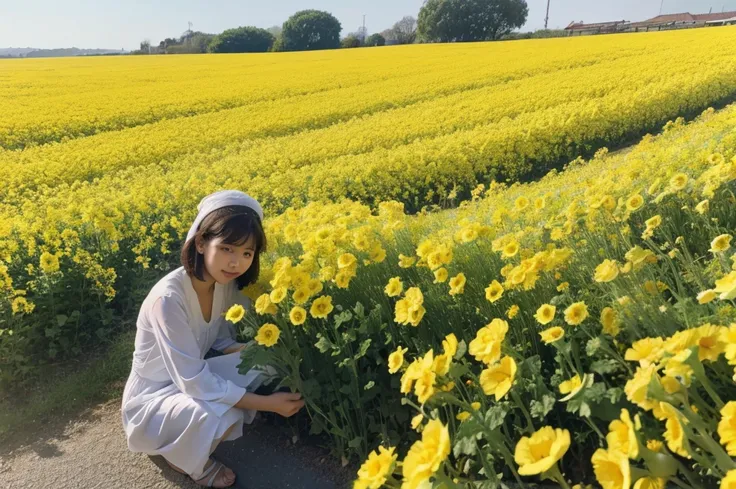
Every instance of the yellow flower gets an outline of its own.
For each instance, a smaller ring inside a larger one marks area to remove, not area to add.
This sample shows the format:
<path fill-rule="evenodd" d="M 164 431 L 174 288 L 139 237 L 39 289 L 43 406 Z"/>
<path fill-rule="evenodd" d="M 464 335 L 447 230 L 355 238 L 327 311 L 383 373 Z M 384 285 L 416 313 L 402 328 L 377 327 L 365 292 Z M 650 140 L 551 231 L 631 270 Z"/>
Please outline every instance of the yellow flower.
<path fill-rule="evenodd" d="M 603 332 L 612 336 L 617 336 L 620 331 L 618 316 L 616 312 L 612 307 L 606 307 L 601 311 L 600 320 L 602 327 Z"/>
<path fill-rule="evenodd" d="M 670 187 L 676 191 L 684 189 L 688 181 L 688 176 L 683 173 L 678 173 L 673 176 L 670 180 Z"/>
<path fill-rule="evenodd" d="M 485 296 L 487 300 L 493 303 L 500 299 L 504 291 L 503 287 L 497 280 L 493 280 L 489 286 L 485 290 L 486 295 Z"/>
<path fill-rule="evenodd" d="M 609 282 L 613 280 L 618 276 L 619 272 L 619 267 L 618 263 L 614 260 L 606 259 L 600 264 L 596 267 L 594 275 L 594 280 L 597 282 Z"/>
<path fill-rule="evenodd" d="M 305 286 L 296 289 L 293 294 L 292 298 L 296 304 L 302 305 L 308 300 L 311 295 L 309 289 Z"/>
<path fill-rule="evenodd" d="M 660 441 L 655 439 L 649 439 L 646 444 L 647 448 L 652 451 L 657 453 L 661 452 L 664 447 L 664 443 Z"/>
<path fill-rule="evenodd" d="M 556 307 L 552 305 L 548 304 L 544 304 L 538 308 L 534 316 L 540 324 L 545 325 L 552 321 L 554 318 Z"/>
<path fill-rule="evenodd" d="M 600 447 L 593 455 L 591 459 L 597 481 L 600 483 L 603 489 L 626 489 L 630 488 L 631 480 L 630 466 L 628 457 L 625 453 L 612 449 L 605 450 Z"/>
<path fill-rule="evenodd" d="M 392 277 L 389 281 L 384 290 L 387 296 L 392 297 L 399 296 L 403 290 L 403 283 L 399 277 Z"/>
<path fill-rule="evenodd" d="M 732 239 L 732 236 L 728 234 L 721 234 L 712 240 L 709 251 L 715 253 L 720 252 L 724 252 L 730 248 L 730 243 Z"/>
<path fill-rule="evenodd" d="M 404 362 L 404 355 L 408 350 L 408 348 L 403 348 L 399 345 L 396 350 L 389 355 L 388 360 L 389 373 L 391 374 L 396 373 L 400 369 Z"/>
<path fill-rule="evenodd" d="M 720 438 L 720 442 L 726 449 L 730 456 L 736 456 L 736 401 L 730 401 L 720 410 L 721 418 L 719 421 L 717 431 Z"/>
<path fill-rule="evenodd" d="M 631 211 L 635 211 L 642 207 L 644 203 L 643 197 L 638 194 L 634 194 L 628 198 L 626 202 L 626 206 L 627 210 Z"/>
<path fill-rule="evenodd" d="M 245 314 L 245 310 L 241 304 L 235 304 L 229 308 L 226 314 L 225 319 L 233 323 L 237 323 L 243 318 Z"/>
<path fill-rule="evenodd" d="M 414 265 L 416 259 L 413 257 L 400 254 L 399 257 L 399 266 L 402 268 L 409 268 Z"/>
<path fill-rule="evenodd" d="M 277 310 L 276 305 L 271 302 L 269 294 L 264 294 L 258 297 L 255 303 L 255 309 L 257 314 L 261 315 L 272 314 L 276 314 Z"/>
<path fill-rule="evenodd" d="M 433 368 L 435 364 L 432 350 L 430 349 L 421 360 L 418 364 L 418 372 L 416 375 L 416 383 L 414 387 L 414 392 L 417 397 L 419 402 L 423 404 L 435 393 L 436 374 Z"/>
<path fill-rule="evenodd" d="M 666 421 L 664 436 L 665 440 L 670 451 L 686 458 L 691 458 L 687 450 L 687 438 L 681 423 L 687 423 L 687 421 L 671 404 L 664 402 L 660 402 L 659 405 L 662 415 Z"/>
<path fill-rule="evenodd" d="M 275 304 L 279 303 L 286 297 L 287 291 L 286 287 L 278 287 L 271 291 L 269 295 L 270 301 Z"/>
<path fill-rule="evenodd" d="M 425 426 L 422 432 L 422 439 L 413 444 L 403 462 L 402 473 L 404 482 L 401 489 L 417 489 L 435 473 L 450 453 L 451 443 L 448 429 L 438 420 L 434 419 L 429 421 Z"/>
<path fill-rule="evenodd" d="M 710 200 L 706 199 L 697 204 L 695 207 L 696 213 L 697 211 L 700 215 L 704 214 L 708 211 L 709 207 L 709 201 Z"/>
<path fill-rule="evenodd" d="M 448 276 L 448 272 L 446 268 L 442 267 L 433 272 L 435 278 L 433 283 L 443 283 L 447 280 Z"/>
<path fill-rule="evenodd" d="M 456 416 L 456 419 L 461 422 L 466 420 L 471 417 L 471 413 L 470 413 L 466 411 L 461 411 L 463 412 L 459 412 Z"/>
<path fill-rule="evenodd" d="M 258 344 L 263 346 L 270 347 L 276 344 L 278 340 L 280 335 L 280 331 L 278 327 L 274 324 L 270 323 L 266 323 L 260 327 L 256 336 L 255 335 L 255 339 Z"/>
<path fill-rule="evenodd" d="M 357 266 L 357 260 L 355 256 L 351 253 L 344 253 L 338 257 L 337 263 L 338 269 L 342 269 L 351 268 Z"/>
<path fill-rule="evenodd" d="M 442 376 L 446 375 L 449 371 L 452 361 L 452 356 L 446 354 L 442 354 L 435 357 L 433 364 L 432 369 L 437 375 Z"/>
<path fill-rule="evenodd" d="M 383 486 L 388 476 L 392 473 L 394 464 L 397 458 L 393 447 L 387 448 L 380 446 L 377 451 L 374 451 L 369 454 L 368 459 L 362 464 L 357 473 L 358 479 L 354 485 L 354 489 L 378 489 Z"/>
<path fill-rule="evenodd" d="M 319 279 L 322 281 L 328 281 L 332 280 L 335 275 L 335 271 L 334 267 L 330 266 L 326 266 L 322 268 L 321 268 L 319 272 Z"/>
<path fill-rule="evenodd" d="M 515 241 L 511 241 L 505 245 L 502 250 L 502 257 L 509 258 L 515 256 L 519 251 L 519 243 Z"/>
<path fill-rule="evenodd" d="M 581 377 L 577 374 L 569 380 L 564 381 L 560 384 L 558 388 L 561 394 L 565 395 L 570 394 L 580 389 L 583 385 Z"/>
<path fill-rule="evenodd" d="M 466 283 L 466 276 L 462 273 L 458 273 L 457 275 L 451 278 L 449 282 L 450 290 L 449 294 L 452 296 L 464 293 L 464 287 Z"/>
<path fill-rule="evenodd" d="M 454 357 L 457 351 L 458 342 L 457 338 L 454 333 L 450 333 L 452 334 L 447 335 L 442 342 L 443 349 L 445 354 L 450 357 Z"/>
<path fill-rule="evenodd" d="M 725 477 L 722 480 L 720 484 L 719 489 L 736 489 L 736 469 L 732 469 L 727 472 Z"/>
<path fill-rule="evenodd" d="M 661 477 L 653 477 L 643 477 L 637 480 L 634 485 L 633 489 L 665 489 L 666 479 Z"/>
<path fill-rule="evenodd" d="M 518 305 L 514 304 L 515 305 L 510 306 L 507 311 L 506 314 L 508 319 L 513 319 L 518 313 L 520 309 Z"/>
<path fill-rule="evenodd" d="M 705 361 L 716 362 L 718 358 L 725 350 L 727 345 L 723 338 L 723 333 L 727 328 L 706 323 L 696 329 L 698 350 L 698 357 L 701 362 Z"/>
<path fill-rule="evenodd" d="M 570 305 L 564 312 L 565 321 L 571 325 L 578 325 L 584 321 L 588 316 L 588 312 L 587 307 L 584 302 L 577 302 Z"/>
<path fill-rule="evenodd" d="M 530 202 L 528 198 L 524 196 L 520 196 L 515 200 L 514 205 L 515 209 L 519 211 L 526 209 L 529 206 Z"/>
<path fill-rule="evenodd" d="M 718 295 L 715 290 L 711 289 L 702 291 L 697 294 L 697 299 L 699 304 L 705 304 L 710 302 L 715 299 Z"/>
<path fill-rule="evenodd" d="M 59 260 L 57 256 L 48 252 L 43 252 L 40 258 L 40 267 L 46 274 L 50 273 L 55 272 L 59 270 Z"/>
<path fill-rule="evenodd" d="M 628 410 L 622 408 L 620 419 L 613 420 L 609 425 L 609 432 L 606 437 L 609 450 L 617 450 L 627 454 L 630 459 L 637 459 L 639 452 L 639 447 L 636 435 L 636 431 Z"/>
<path fill-rule="evenodd" d="M 321 296 L 312 303 L 310 309 L 310 314 L 315 318 L 326 318 L 333 309 L 332 300 L 331 296 Z"/>
<path fill-rule="evenodd" d="M 495 318 L 487 325 L 479 330 L 476 336 L 469 344 L 469 353 L 474 356 L 476 360 L 491 365 L 500 359 L 501 351 L 501 345 L 508 331 L 508 323 L 501 319 Z"/>
<path fill-rule="evenodd" d="M 518 474 L 526 476 L 540 474 L 548 470 L 562 458 L 570 446 L 570 434 L 568 430 L 545 426 L 531 435 L 530 437 L 525 436 L 520 439 L 515 448 L 514 458 L 519 467 Z"/>
<path fill-rule="evenodd" d="M 556 288 L 557 291 L 561 292 L 567 290 L 569 287 L 569 282 L 563 282 L 559 284 L 558 285 Z"/>
<path fill-rule="evenodd" d="M 501 400 L 508 392 L 511 387 L 516 375 L 517 367 L 516 363 L 513 358 L 505 355 L 498 364 L 494 365 L 483 370 L 480 375 L 479 381 L 483 390 L 486 395 L 494 395 L 497 401 Z"/>
<path fill-rule="evenodd" d="M 411 428 L 415 430 L 420 426 L 424 418 L 423 414 L 419 413 L 412 418 L 411 423 Z"/>
<path fill-rule="evenodd" d="M 412 305 L 419 305 L 423 304 L 424 297 L 421 291 L 418 287 L 412 287 L 406 290 L 405 299 Z"/>
<path fill-rule="evenodd" d="M 300 325 L 304 323 L 306 319 L 307 315 L 307 311 L 300 306 L 296 306 L 291 309 L 289 316 L 291 321 L 295 325 Z"/>
<path fill-rule="evenodd" d="M 645 224 L 648 229 L 655 229 L 661 225 L 662 219 L 660 215 L 655 215 L 645 221 Z"/>
<path fill-rule="evenodd" d="M 658 362 L 664 353 L 664 340 L 658 337 L 656 338 L 644 338 L 633 343 L 631 347 L 625 352 L 625 360 L 630 361 L 638 361 L 642 367 L 646 367 L 651 364 Z"/>
<path fill-rule="evenodd" d="M 715 281 L 715 286 L 714 291 L 720 294 L 718 299 L 725 300 L 730 300 L 736 298 L 736 271 L 732 271 L 720 279 Z"/>
<path fill-rule="evenodd" d="M 550 344 L 555 342 L 563 338 L 565 334 L 564 328 L 558 326 L 554 326 L 543 331 L 539 333 L 543 342 L 546 344 Z"/>

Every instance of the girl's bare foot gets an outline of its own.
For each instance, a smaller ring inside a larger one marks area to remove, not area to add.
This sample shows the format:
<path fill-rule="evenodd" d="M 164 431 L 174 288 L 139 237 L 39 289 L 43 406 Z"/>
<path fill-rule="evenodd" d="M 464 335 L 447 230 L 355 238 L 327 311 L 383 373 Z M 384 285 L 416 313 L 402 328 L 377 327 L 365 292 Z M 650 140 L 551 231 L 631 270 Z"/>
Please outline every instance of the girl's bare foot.
<path fill-rule="evenodd" d="M 210 458 L 205 465 L 203 474 L 201 478 L 195 479 L 189 475 L 195 483 L 207 487 L 221 488 L 230 487 L 234 482 L 236 477 L 234 472 L 220 463 Z M 177 472 L 187 475 L 185 471 L 172 464 L 167 459 L 167 463 Z"/>

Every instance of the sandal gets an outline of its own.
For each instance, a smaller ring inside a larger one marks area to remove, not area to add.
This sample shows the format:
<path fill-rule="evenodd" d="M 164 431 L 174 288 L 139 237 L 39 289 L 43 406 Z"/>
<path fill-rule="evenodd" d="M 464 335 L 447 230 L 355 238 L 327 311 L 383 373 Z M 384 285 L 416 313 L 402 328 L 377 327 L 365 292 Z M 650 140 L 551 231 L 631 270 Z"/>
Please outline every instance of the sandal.
<path fill-rule="evenodd" d="M 234 482 L 226 486 L 213 486 L 218 475 L 223 468 L 227 468 L 220 462 L 213 459 L 209 459 L 213 462 L 205 469 L 200 478 L 196 479 L 189 474 L 173 466 L 167 461 L 168 465 L 177 472 L 187 475 L 197 484 L 207 487 L 231 487 L 234 483 Z M 201 482 L 210 474 L 212 474 L 206 483 Z"/>

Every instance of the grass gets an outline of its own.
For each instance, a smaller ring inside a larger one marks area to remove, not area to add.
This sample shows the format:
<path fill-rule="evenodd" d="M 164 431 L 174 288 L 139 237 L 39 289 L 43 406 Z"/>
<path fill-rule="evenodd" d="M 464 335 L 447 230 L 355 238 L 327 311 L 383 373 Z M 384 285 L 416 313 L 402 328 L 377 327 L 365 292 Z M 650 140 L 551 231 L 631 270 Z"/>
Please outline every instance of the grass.
<path fill-rule="evenodd" d="M 11 440 L 19 440 L 26 439 L 51 421 L 68 418 L 80 412 L 94 403 L 105 401 L 122 395 L 125 380 L 129 374 L 134 346 L 135 328 L 127 328 L 124 332 L 115 337 L 108 346 L 79 363 L 71 364 L 50 373 L 45 378 L 22 390 L 4 393 L 0 406 L 0 445 L 10 445 Z"/>

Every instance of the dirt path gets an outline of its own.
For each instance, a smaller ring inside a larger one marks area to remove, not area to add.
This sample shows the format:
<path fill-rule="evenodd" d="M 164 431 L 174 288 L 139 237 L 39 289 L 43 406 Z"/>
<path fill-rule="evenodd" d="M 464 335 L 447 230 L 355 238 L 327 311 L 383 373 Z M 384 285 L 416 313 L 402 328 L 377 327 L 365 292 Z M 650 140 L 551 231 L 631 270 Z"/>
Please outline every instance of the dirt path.
<path fill-rule="evenodd" d="M 143 454 L 130 452 L 127 448 L 120 417 L 120 399 L 115 399 L 87 410 L 75 420 L 52 423 L 16 446 L 0 448 L 0 488 L 14 489 L 37 488 L 59 489 L 70 488 L 94 489 L 98 488 L 155 489 L 174 488 L 193 489 L 199 487 L 184 476 L 168 468 L 160 457 L 151 458 Z M 336 465 L 323 449 L 312 446 L 293 445 L 276 427 L 257 422 L 246 429 L 243 437 L 235 441 L 221 443 L 214 455 L 233 469 L 238 476 L 234 487 L 253 489 L 278 488 L 337 489 L 349 486 L 352 474 Z"/>

